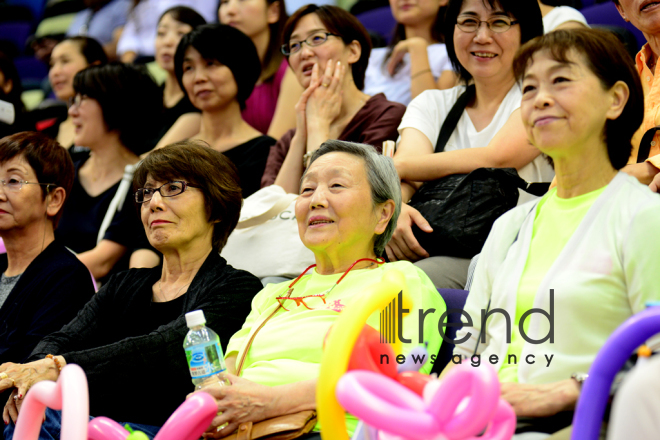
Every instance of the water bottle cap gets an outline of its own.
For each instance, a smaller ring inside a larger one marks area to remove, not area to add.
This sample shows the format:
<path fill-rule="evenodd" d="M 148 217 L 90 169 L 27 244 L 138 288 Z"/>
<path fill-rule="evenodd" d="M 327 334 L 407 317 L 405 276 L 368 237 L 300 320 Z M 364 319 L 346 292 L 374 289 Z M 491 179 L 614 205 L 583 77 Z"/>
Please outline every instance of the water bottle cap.
<path fill-rule="evenodd" d="M 203 310 L 196 310 L 185 314 L 186 322 L 188 327 L 190 328 L 201 325 L 204 325 L 206 322 Z"/>

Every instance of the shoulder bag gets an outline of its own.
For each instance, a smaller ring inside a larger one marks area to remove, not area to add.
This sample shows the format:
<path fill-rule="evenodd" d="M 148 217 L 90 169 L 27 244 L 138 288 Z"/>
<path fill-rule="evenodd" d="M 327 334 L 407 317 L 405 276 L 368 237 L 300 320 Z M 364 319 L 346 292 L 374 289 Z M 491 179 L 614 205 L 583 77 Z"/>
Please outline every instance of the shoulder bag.
<path fill-rule="evenodd" d="M 249 440 L 253 439 L 284 440 L 296 439 L 310 432 L 316 424 L 317 420 L 316 411 L 312 410 L 306 410 L 295 413 L 287 414 L 255 423 L 249 422 L 240 424 L 236 432 L 226 438 L 230 440 Z M 249 340 L 238 365 L 236 375 L 240 375 L 248 352 L 256 335 L 277 312 L 281 308 L 281 304 L 278 304 L 277 308 L 260 324 Z M 290 290 L 287 296 L 292 295 Z"/>
<path fill-rule="evenodd" d="M 549 183 L 529 183 L 520 177 L 514 168 L 479 168 L 468 174 L 455 174 L 425 183 L 410 200 L 409 205 L 419 211 L 434 230 L 430 233 L 424 232 L 414 224 L 412 230 L 420 245 L 432 256 L 442 255 L 466 258 L 470 258 L 480 252 L 494 222 L 500 216 L 517 205 L 520 189 L 537 196 L 542 196 L 549 189 Z M 447 116 L 442 126 L 435 149 L 436 153 L 443 152 L 446 145 L 468 103 L 474 99 L 475 89 L 472 84 L 459 97 Z"/>

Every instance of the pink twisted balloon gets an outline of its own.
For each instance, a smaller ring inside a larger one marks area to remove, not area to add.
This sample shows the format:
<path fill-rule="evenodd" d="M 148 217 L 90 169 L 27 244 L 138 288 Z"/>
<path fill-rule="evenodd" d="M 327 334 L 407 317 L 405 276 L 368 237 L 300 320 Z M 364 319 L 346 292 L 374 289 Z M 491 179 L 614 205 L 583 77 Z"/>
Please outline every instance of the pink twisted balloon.
<path fill-rule="evenodd" d="M 461 365 L 453 368 L 443 381 L 433 381 L 426 385 L 423 398 L 391 378 L 369 371 L 349 371 L 338 382 L 336 390 L 337 399 L 345 409 L 369 425 L 380 430 L 379 440 L 422 440 L 437 439 L 462 440 L 475 439 L 487 427 L 486 432 L 477 440 L 509 440 L 515 431 L 516 419 L 513 410 L 508 403 L 500 399 L 500 384 L 493 368 L 473 368 L 467 365 Z"/>
<path fill-rule="evenodd" d="M 27 394 L 18 418 L 14 434 L 14 439 L 27 440 L 38 440 L 41 426 L 46 407 L 62 411 L 62 421 L 61 438 L 68 440 L 126 440 L 130 433 L 116 422 L 104 417 L 98 417 L 89 422 L 89 406 L 87 381 L 84 371 L 78 365 L 68 364 L 63 369 L 57 382 L 43 381 L 34 385 Z M 217 413 L 216 401 L 208 393 L 196 393 L 184 402 L 169 418 L 153 440 L 197 440 L 208 427 Z"/>

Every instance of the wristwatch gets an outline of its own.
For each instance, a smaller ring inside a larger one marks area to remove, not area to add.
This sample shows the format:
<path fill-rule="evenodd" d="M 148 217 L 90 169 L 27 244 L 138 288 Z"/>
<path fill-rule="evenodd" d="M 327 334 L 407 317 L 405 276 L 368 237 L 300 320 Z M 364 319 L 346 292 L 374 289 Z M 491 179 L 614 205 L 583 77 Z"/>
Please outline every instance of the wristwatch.
<path fill-rule="evenodd" d="M 588 373 L 584 373 L 576 372 L 571 375 L 571 379 L 575 380 L 577 383 L 580 389 L 581 389 L 584 383 L 589 376 L 589 374 Z"/>

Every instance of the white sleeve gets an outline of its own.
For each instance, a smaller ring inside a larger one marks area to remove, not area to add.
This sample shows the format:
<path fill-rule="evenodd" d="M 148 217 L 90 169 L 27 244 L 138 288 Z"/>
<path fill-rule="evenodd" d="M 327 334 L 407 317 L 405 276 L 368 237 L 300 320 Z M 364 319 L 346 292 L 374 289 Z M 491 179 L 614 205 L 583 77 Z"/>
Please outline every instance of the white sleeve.
<path fill-rule="evenodd" d="M 132 51 L 138 53 L 139 51 L 139 40 L 135 21 L 134 10 L 129 16 L 117 44 L 117 55 L 120 56 L 127 52 Z"/>
<path fill-rule="evenodd" d="M 435 90 L 426 90 L 419 95 L 410 102 L 398 128 L 400 134 L 404 128 L 415 128 L 424 134 L 430 141 L 433 146 L 436 144 L 442 124 L 447 114 L 445 102 L 442 98 L 443 91 Z"/>

